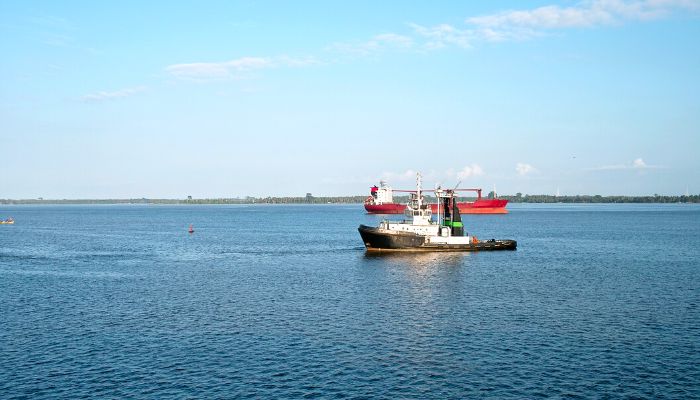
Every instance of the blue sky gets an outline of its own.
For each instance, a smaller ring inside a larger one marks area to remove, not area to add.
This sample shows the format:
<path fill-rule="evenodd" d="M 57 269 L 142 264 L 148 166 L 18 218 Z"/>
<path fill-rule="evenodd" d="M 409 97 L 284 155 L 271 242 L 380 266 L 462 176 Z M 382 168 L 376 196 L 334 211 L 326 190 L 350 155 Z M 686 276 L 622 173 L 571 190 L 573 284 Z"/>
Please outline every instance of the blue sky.
<path fill-rule="evenodd" d="M 0 139 L 4 150 L 0 162 L 0 198 L 73 198 L 293 196 L 363 194 L 382 177 L 395 187 L 411 187 L 416 171 L 422 171 L 426 185 L 440 184 L 492 188 L 504 194 L 666 194 L 700 193 L 700 0 L 427 2 L 229 1 L 184 2 L 0 1 Z"/>

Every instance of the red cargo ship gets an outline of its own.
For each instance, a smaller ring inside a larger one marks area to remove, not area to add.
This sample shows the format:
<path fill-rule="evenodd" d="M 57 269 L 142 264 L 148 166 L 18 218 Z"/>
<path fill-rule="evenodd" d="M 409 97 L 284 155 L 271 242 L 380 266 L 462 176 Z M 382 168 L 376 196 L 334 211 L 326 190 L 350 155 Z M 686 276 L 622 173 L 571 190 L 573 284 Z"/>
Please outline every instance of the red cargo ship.
<path fill-rule="evenodd" d="M 376 185 L 371 188 L 371 195 L 364 201 L 364 207 L 368 213 L 379 214 L 399 214 L 404 212 L 407 205 L 393 202 L 393 191 L 410 193 L 416 191 L 406 190 L 394 190 L 381 180 L 379 188 Z M 477 199 L 473 202 L 463 202 L 457 203 L 460 213 L 465 214 L 503 214 L 507 213 L 506 206 L 509 200 L 499 199 L 483 199 L 481 194 L 483 189 L 477 188 L 472 189 L 456 189 L 456 191 L 473 191 L 477 193 Z M 437 203 L 430 204 L 433 213 L 437 213 Z"/>

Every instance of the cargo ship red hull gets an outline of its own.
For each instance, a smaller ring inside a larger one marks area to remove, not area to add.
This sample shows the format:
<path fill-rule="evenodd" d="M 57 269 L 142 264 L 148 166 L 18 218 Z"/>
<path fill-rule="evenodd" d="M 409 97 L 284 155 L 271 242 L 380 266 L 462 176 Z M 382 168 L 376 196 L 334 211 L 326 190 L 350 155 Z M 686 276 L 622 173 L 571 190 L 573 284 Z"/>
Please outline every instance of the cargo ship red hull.
<path fill-rule="evenodd" d="M 485 199 L 481 198 L 473 202 L 463 202 L 457 204 L 461 214 L 505 214 L 509 212 L 505 208 L 509 200 L 497 199 Z M 366 203 L 364 205 L 367 212 L 374 214 L 400 214 L 404 212 L 406 204 L 394 203 L 374 204 Z M 437 204 L 431 204 L 432 212 L 437 214 Z"/>

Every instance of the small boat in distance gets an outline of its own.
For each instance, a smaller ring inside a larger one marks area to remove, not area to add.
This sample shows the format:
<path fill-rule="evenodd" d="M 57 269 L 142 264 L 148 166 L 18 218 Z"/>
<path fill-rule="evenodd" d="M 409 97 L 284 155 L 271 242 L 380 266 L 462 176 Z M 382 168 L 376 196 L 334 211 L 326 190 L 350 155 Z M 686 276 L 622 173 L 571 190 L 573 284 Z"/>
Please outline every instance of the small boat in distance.
<path fill-rule="evenodd" d="M 15 220 L 11 217 L 8 218 L 3 220 L 0 220 L 0 224 L 14 224 Z"/>
<path fill-rule="evenodd" d="M 411 190 L 394 190 L 384 181 L 380 181 L 379 186 L 373 186 L 370 191 L 370 196 L 368 196 L 364 202 L 365 209 L 368 213 L 377 214 L 400 214 L 404 212 L 407 205 L 393 202 L 393 192 L 415 193 Z M 454 191 L 471 191 L 477 193 L 477 199 L 473 202 L 461 202 L 457 203 L 460 213 L 465 214 L 507 214 L 506 206 L 509 200 L 501 199 L 486 199 L 482 198 L 482 188 L 471 188 L 469 189 L 454 189 Z M 438 204 L 434 203 L 430 205 L 432 213 L 437 213 L 438 209 Z"/>
<path fill-rule="evenodd" d="M 398 222 L 383 220 L 377 228 L 361 225 L 358 229 L 367 251 L 476 251 L 499 250 L 515 250 L 518 243 L 514 240 L 500 240 L 492 239 L 485 241 L 479 241 L 476 237 L 465 232 L 454 190 L 443 190 L 439 188 L 434 191 L 437 197 L 437 221 L 433 221 L 432 217 L 433 213 L 431 207 L 425 203 L 422 195 L 420 174 L 417 174 L 417 190 L 410 193 L 410 199 L 404 214 L 412 219 Z"/>

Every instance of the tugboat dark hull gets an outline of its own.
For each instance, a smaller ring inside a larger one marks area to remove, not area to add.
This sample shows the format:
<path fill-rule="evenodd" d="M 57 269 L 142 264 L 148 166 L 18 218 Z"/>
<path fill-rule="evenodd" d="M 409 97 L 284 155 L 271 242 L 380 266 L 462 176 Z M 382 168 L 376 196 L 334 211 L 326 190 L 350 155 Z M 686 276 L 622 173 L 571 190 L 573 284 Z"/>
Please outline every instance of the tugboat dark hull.
<path fill-rule="evenodd" d="M 517 242 L 513 240 L 493 240 L 467 244 L 442 244 L 426 243 L 426 237 L 406 232 L 397 232 L 389 231 L 363 225 L 360 225 L 358 230 L 368 251 L 483 251 L 506 250 L 515 250 L 517 246 Z"/>

